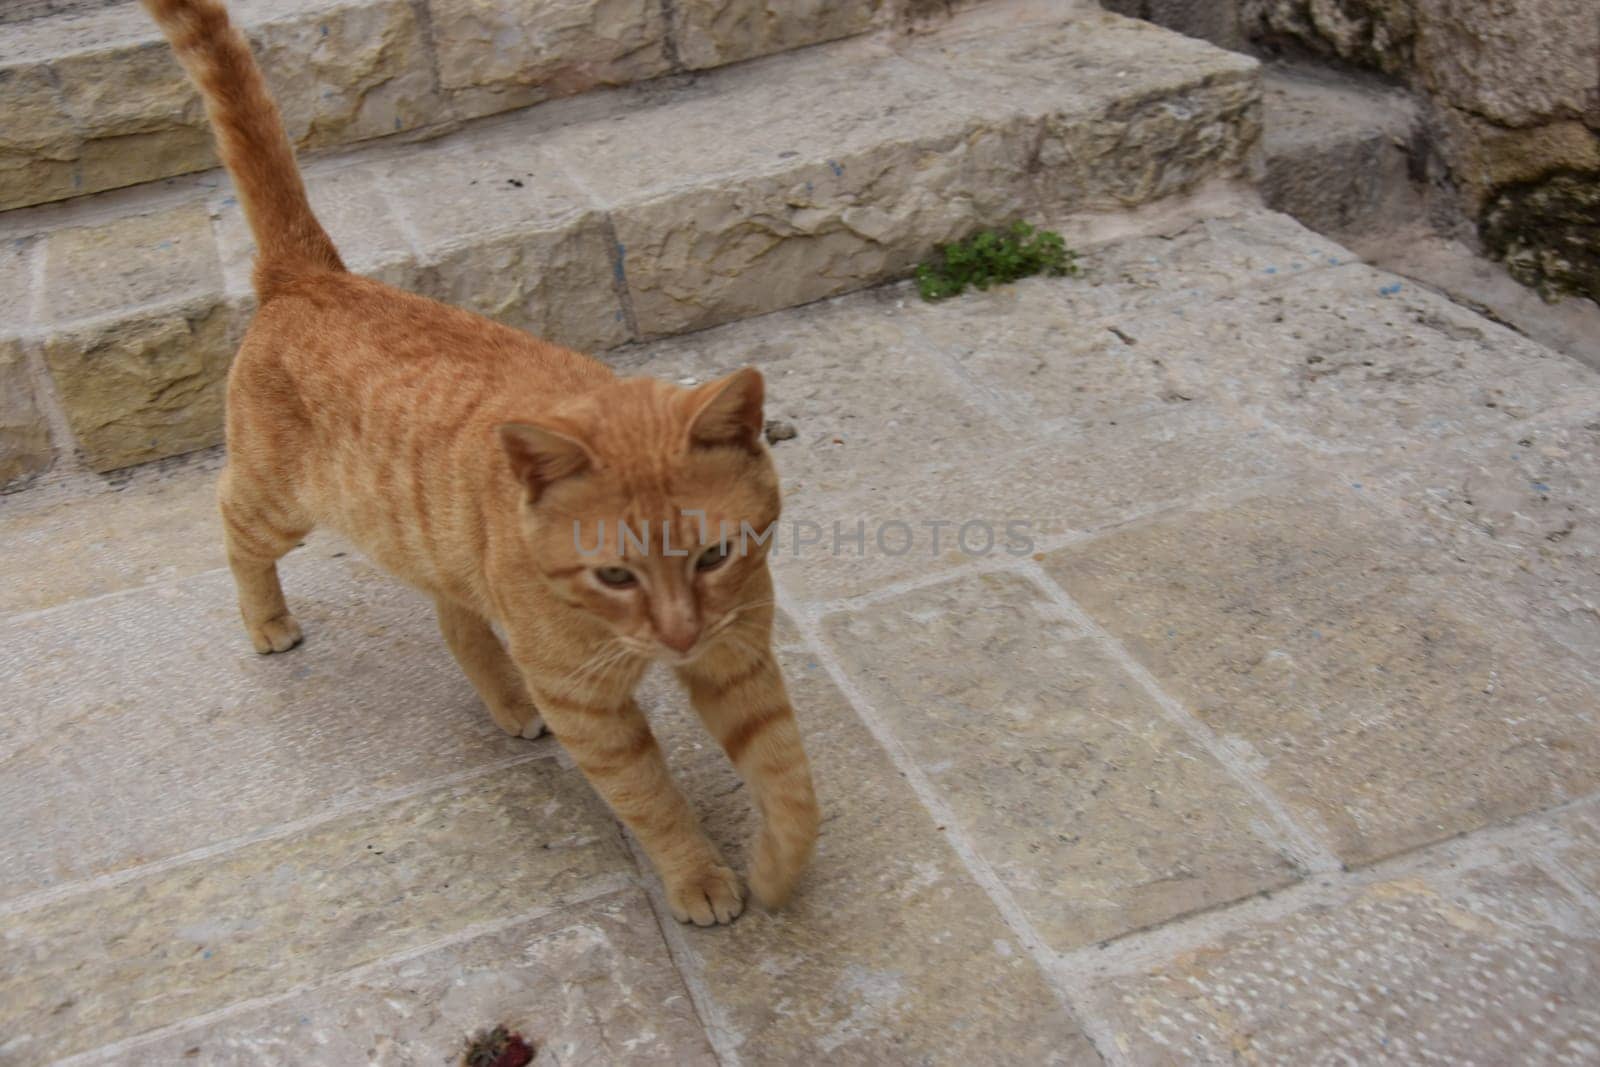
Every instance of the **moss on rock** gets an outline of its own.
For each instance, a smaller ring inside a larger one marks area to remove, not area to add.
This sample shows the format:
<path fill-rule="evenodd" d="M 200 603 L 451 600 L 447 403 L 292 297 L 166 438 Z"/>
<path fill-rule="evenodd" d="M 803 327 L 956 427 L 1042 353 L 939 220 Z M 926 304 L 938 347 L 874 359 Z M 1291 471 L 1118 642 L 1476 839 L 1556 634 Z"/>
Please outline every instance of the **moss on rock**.
<path fill-rule="evenodd" d="M 1600 171 L 1563 171 L 1532 182 L 1502 187 L 1491 198 L 1480 220 L 1480 233 L 1488 251 L 1505 262 L 1512 275 L 1550 299 L 1569 294 L 1586 296 L 1600 303 Z"/>

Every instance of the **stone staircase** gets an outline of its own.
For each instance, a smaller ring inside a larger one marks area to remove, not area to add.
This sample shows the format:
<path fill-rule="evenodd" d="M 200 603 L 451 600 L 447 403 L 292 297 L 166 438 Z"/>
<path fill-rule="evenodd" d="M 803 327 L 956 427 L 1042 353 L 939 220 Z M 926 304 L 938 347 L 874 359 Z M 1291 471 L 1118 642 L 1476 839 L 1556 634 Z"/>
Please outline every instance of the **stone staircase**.
<path fill-rule="evenodd" d="M 1086 4 L 996 0 L 948 8 L 915 0 L 779 5 L 754 0 L 657 3 L 429 0 L 274 0 L 234 5 L 257 45 L 303 157 L 314 204 L 353 268 L 592 352 L 786 308 L 902 276 L 934 246 L 990 223 L 1120 212 L 1245 174 L 1260 132 L 1261 89 L 1255 61 Z M 214 169 L 196 98 L 134 4 L 58 12 L 9 26 L 0 45 L 0 109 L 12 116 L 0 168 L 0 322 L 0 483 L 16 489 L 47 472 L 110 471 L 218 443 L 224 374 L 251 310 L 249 238 L 225 175 Z"/>

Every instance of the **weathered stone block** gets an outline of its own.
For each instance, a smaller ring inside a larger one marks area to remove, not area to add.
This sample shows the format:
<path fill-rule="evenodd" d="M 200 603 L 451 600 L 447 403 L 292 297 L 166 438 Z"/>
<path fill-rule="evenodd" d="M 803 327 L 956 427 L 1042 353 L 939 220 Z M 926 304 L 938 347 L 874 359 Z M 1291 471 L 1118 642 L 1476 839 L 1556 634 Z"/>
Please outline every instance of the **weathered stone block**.
<path fill-rule="evenodd" d="M 378 173 L 368 166 L 337 170 L 314 169 L 304 176 L 313 211 L 334 242 L 349 270 L 409 289 L 416 288 L 416 255 L 398 224 L 381 189 Z M 230 296 L 242 296 L 252 291 L 251 274 L 257 249 L 236 196 L 229 192 L 214 204 L 215 228 L 225 287 Z"/>
<path fill-rule="evenodd" d="M 1190 189 L 1203 180 L 1238 173 L 1260 135 L 1260 87 L 1257 61 L 1117 15 L 1085 13 L 1071 19 L 1055 19 L 1004 31 L 981 25 L 972 31 L 953 33 L 937 47 L 909 52 L 910 58 L 970 86 L 967 92 L 1008 102 L 1043 125 L 1042 136 L 1030 130 L 1028 167 L 1036 176 L 1040 206 L 1048 213 L 1123 208 Z"/>
<path fill-rule="evenodd" d="M 1164 685 L 1250 762 L 1301 821 L 1349 863 L 1364 863 L 1588 793 L 1600 785 L 1599 698 L 1587 660 L 1566 654 L 1536 628 L 1496 610 L 1493 592 L 1470 583 L 1450 559 L 1364 499 L 1360 484 L 1336 483 L 1171 514 L 1047 556 L 1046 569 Z"/>
<path fill-rule="evenodd" d="M 1219 764 L 1164 719 L 1157 705 L 1099 644 L 1083 635 L 1029 580 L 1012 574 L 991 574 L 941 584 L 825 620 L 826 632 L 841 662 L 956 814 L 965 832 L 1051 948 L 1064 951 L 1285 884 L 1296 877 L 1291 864 L 1257 836 L 1254 828 L 1270 822 Z"/>
<path fill-rule="evenodd" d="M 867 32 L 888 15 L 889 0 L 691 0 L 678 0 L 672 5 L 676 48 L 683 64 L 692 69 L 712 67 Z"/>
<path fill-rule="evenodd" d="M 48 467 L 52 459 L 47 425 L 38 407 L 22 344 L 16 340 L 0 338 L 0 491 L 18 488 L 34 475 Z"/>
<path fill-rule="evenodd" d="M 1287 213 L 1319 232 L 1354 238 L 1414 221 L 1423 209 L 1420 189 L 1413 185 L 1411 174 L 1422 131 L 1417 106 L 1407 93 L 1309 70 L 1269 69 L 1264 80 L 1264 173 L 1260 187 L 1268 206 Z"/>
<path fill-rule="evenodd" d="M 45 319 L 53 329 L 44 342 L 44 353 L 68 417 L 87 461 L 97 470 L 107 470 L 220 442 L 223 384 L 235 341 L 235 312 L 221 302 L 219 267 L 209 216 L 202 205 L 187 205 L 49 233 L 45 245 Z"/>
<path fill-rule="evenodd" d="M 26 331 L 31 319 L 34 283 L 34 249 L 19 241 L 0 245 L 0 291 L 10 298 L 0 304 L 0 492 L 21 487 L 34 475 L 48 467 L 51 460 L 49 431 L 37 401 L 24 343 L 18 337 Z"/>
<path fill-rule="evenodd" d="M 1355 65 L 1380 70 L 1390 74 L 1403 74 L 1410 69 L 1418 31 L 1414 0 L 1240 0 L 1240 18 L 1248 36 L 1270 42 L 1284 42 L 1333 56 Z"/>
<path fill-rule="evenodd" d="M 64 111 L 59 92 L 45 63 L 21 62 L 0 63 L 0 100 L 5 101 L 6 121 L 0 128 L 0 210 L 66 197 L 76 192 L 78 176 L 77 162 L 82 148 L 75 122 Z"/>
<path fill-rule="evenodd" d="M 214 296 L 205 296 L 102 324 L 64 328 L 44 341 L 45 358 L 86 462 L 97 471 L 111 470 L 216 444 L 222 440 L 225 381 L 237 339 L 234 309 Z"/>
<path fill-rule="evenodd" d="M 803 57 L 781 59 L 770 70 L 730 72 L 716 96 L 690 94 L 634 110 L 616 122 L 558 130 L 550 140 L 574 172 L 612 211 L 640 333 L 647 338 L 681 332 L 821 298 L 902 274 L 933 244 L 958 238 L 983 222 L 1017 216 L 1026 205 L 1026 149 L 1010 114 L 986 122 L 944 79 L 889 57 Z M 791 91 L 802 61 L 815 108 L 795 110 Z M 672 139 L 657 136 L 662 127 L 677 131 Z"/>
<path fill-rule="evenodd" d="M 439 107 L 426 46 L 411 5 L 404 0 L 350 0 L 336 6 L 266 21 L 251 31 L 256 51 L 292 141 L 301 149 L 353 142 L 411 129 L 437 119 Z"/>
<path fill-rule="evenodd" d="M 438 62 L 440 87 L 449 95 L 453 112 L 464 117 L 488 114 L 594 88 L 644 80 L 670 71 L 664 6 L 656 0 L 439 0 L 429 0 L 432 34 Z"/>
<path fill-rule="evenodd" d="M 1536 868 L 1523 864 L 1456 877 L 1432 874 L 1372 884 L 1337 902 L 1312 905 L 1288 917 L 1215 937 L 1143 973 L 1114 981 L 1096 998 L 1109 1017 L 1114 1040 L 1130 1061 L 1143 1064 L 1318 1062 L 1583 1062 L 1600 1042 L 1600 941 L 1580 905 Z"/>
<path fill-rule="evenodd" d="M 50 324 L 68 324 L 154 303 L 190 298 L 220 289 L 218 257 L 209 214 L 203 205 L 188 204 L 50 232 L 45 238 L 44 321 Z"/>
<path fill-rule="evenodd" d="M 414 234 L 421 260 L 416 289 L 425 295 L 471 310 L 562 345 L 598 351 L 624 343 L 631 335 L 618 292 L 614 266 L 615 248 L 605 221 L 542 145 L 532 143 L 515 128 L 505 127 L 462 141 L 420 147 L 398 164 L 384 168 L 379 179 L 393 190 L 397 219 Z"/>
<path fill-rule="evenodd" d="M 165 40 L 148 38 L 101 48 L 86 48 L 53 58 L 51 66 L 66 109 L 84 138 L 79 192 L 91 192 L 206 168 L 216 164 L 200 98 L 174 59 Z"/>
<path fill-rule="evenodd" d="M 600 352 L 631 340 L 631 333 L 613 282 L 613 242 L 601 218 L 591 215 L 555 229 L 533 231 L 486 240 L 445 253 L 421 272 L 417 290 L 428 296 L 479 313 L 559 345 L 587 352 Z"/>
<path fill-rule="evenodd" d="M 1600 171 L 1600 136 L 1579 121 L 1559 121 L 1528 128 L 1507 128 L 1488 123 L 1454 109 L 1439 109 L 1436 116 L 1442 150 L 1451 159 L 1466 211 L 1476 217 L 1496 190 L 1507 186 L 1528 185 L 1563 171 Z"/>
<path fill-rule="evenodd" d="M 25 120 L 0 139 L 0 176 L 11 175 L 0 191 L 0 208 L 134 184 L 211 167 L 216 162 L 200 99 L 146 13 L 138 5 L 124 4 L 65 18 L 43 19 L 16 27 L 0 51 L 0 87 Z M 410 5 L 403 0 L 349 0 L 329 6 L 310 0 L 274 0 L 261 11 L 236 13 L 253 42 L 292 140 L 302 148 L 349 142 L 413 128 L 440 117 L 428 52 Z"/>
<path fill-rule="evenodd" d="M 1243 50 L 1245 44 L 1239 21 L 1237 0 L 1105 0 L 1102 4 L 1107 10 L 1128 16 L 1146 19 L 1168 29 L 1205 40 L 1231 50 Z"/>
<path fill-rule="evenodd" d="M 1600 55 L 1600 21 L 1590 0 L 1413 0 L 1418 31 L 1414 76 L 1443 102 L 1504 126 L 1526 126 L 1554 119 L 1600 119 L 1600 75 L 1596 57 Z"/>
<path fill-rule="evenodd" d="M 967 872 L 922 804 L 814 658 L 802 651 L 781 656 L 815 779 L 824 821 L 815 859 L 786 908 L 773 914 L 752 906 L 731 927 L 682 939 L 683 967 L 696 974 L 725 1042 L 749 1060 L 777 1063 L 989 1062 L 1099 1064 L 1098 1057 L 1065 1011 L 1033 960 Z M 652 687 L 642 697 L 685 792 L 694 798 L 709 834 L 738 867 L 757 824 L 748 791 L 676 693 Z"/>

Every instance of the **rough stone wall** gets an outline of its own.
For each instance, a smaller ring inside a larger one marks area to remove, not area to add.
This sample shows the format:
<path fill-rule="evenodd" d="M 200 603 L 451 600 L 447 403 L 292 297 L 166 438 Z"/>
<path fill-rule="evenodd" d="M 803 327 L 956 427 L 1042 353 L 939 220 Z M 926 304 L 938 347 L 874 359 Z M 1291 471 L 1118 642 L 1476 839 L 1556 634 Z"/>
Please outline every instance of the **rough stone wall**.
<path fill-rule="evenodd" d="M 1547 294 L 1576 291 L 1600 302 L 1600 5 L 1594 0 L 1106 0 L 1104 6 L 1223 44 L 1268 55 L 1315 56 L 1334 64 L 1379 72 L 1416 91 L 1424 104 L 1431 151 L 1452 194 L 1451 205 L 1489 253 L 1503 259 L 1516 277 Z"/>

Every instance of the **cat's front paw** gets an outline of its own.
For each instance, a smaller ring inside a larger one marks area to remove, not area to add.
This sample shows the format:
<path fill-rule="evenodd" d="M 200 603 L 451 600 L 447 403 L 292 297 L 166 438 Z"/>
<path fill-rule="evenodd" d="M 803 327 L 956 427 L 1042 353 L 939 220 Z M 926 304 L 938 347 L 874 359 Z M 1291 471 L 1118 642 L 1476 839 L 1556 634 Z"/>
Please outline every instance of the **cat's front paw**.
<path fill-rule="evenodd" d="M 247 629 L 255 651 L 263 655 L 279 652 L 285 652 L 299 644 L 303 638 L 301 627 L 292 615 L 286 613 L 256 624 L 247 624 Z"/>
<path fill-rule="evenodd" d="M 742 911 L 744 906 L 744 892 L 737 875 L 729 868 L 720 864 L 712 864 L 691 875 L 682 877 L 667 884 L 668 901 L 674 917 L 681 922 L 690 922 L 700 926 L 731 923 Z"/>
<path fill-rule="evenodd" d="M 507 733 L 514 737 L 533 739 L 541 737 L 547 730 L 536 708 L 529 702 L 524 702 L 514 706 L 496 707 L 490 706 L 491 715 L 496 724 Z"/>

